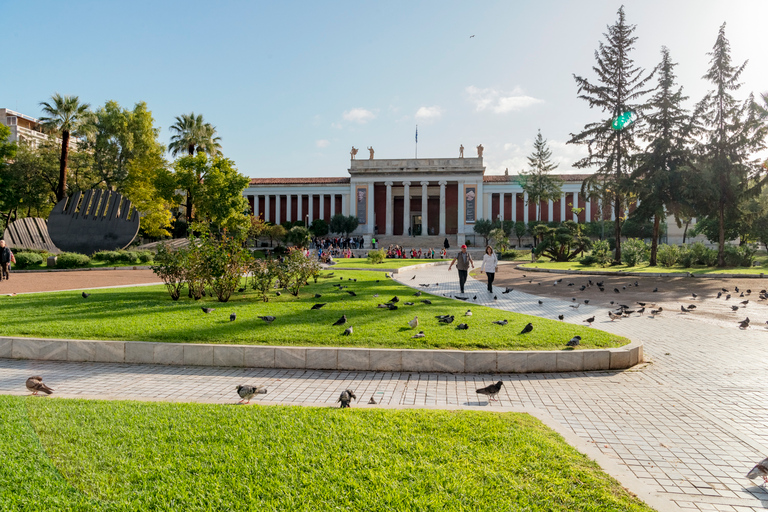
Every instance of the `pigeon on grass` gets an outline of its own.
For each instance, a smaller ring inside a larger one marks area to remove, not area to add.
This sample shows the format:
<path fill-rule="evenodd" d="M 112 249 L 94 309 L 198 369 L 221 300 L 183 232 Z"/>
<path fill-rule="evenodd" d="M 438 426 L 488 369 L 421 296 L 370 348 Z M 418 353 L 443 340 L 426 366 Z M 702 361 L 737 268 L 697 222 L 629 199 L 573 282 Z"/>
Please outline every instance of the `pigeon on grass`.
<path fill-rule="evenodd" d="M 581 340 L 581 337 L 577 335 L 572 338 L 566 344 L 566 346 L 571 347 L 575 347 L 579 345 Z"/>
<path fill-rule="evenodd" d="M 342 333 L 342 335 L 347 336 L 349 336 L 353 334 L 353 328 L 354 327 L 350 326 Z"/>
<path fill-rule="evenodd" d="M 425 336 L 425 335 L 424 331 L 418 331 L 420 332 L 412 336 L 412 338 L 424 338 Z"/>
<path fill-rule="evenodd" d="M 82 292 L 82 294 L 81 294 L 83 298 L 87 298 L 92 294 L 85 293 L 87 292 Z"/>
<path fill-rule="evenodd" d="M 234 312 L 230 314 L 230 322 L 234 322 L 236 319 L 236 312 L 235 314 Z"/>
<path fill-rule="evenodd" d="M 268 323 L 269 324 L 270 324 L 277 318 L 274 316 L 259 316 L 256 318 L 258 318 Z"/>
<path fill-rule="evenodd" d="M 532 323 L 529 323 L 521 330 L 520 335 L 529 333 L 533 330 L 533 326 Z"/>
<path fill-rule="evenodd" d="M 415 329 L 418 325 L 419 324 L 418 320 L 418 316 L 415 316 L 414 319 L 410 320 L 408 323 L 408 325 L 412 328 L 410 329 Z"/>
<path fill-rule="evenodd" d="M 211 308 L 203 307 L 201 308 L 204 313 L 208 314 L 216 310 L 214 309 L 216 308 Z"/>
<path fill-rule="evenodd" d="M 250 403 L 250 400 L 257 394 L 267 394 L 267 388 L 263 386 L 239 385 L 236 388 L 237 392 L 241 399 L 238 403 Z"/>
<path fill-rule="evenodd" d="M 320 309 L 328 303 L 315 303 L 311 308 L 311 310 L 316 310 Z"/>
<path fill-rule="evenodd" d="M 346 315 L 342 315 L 342 317 L 331 325 L 335 326 L 339 326 L 344 324 L 347 322 L 347 318 Z"/>

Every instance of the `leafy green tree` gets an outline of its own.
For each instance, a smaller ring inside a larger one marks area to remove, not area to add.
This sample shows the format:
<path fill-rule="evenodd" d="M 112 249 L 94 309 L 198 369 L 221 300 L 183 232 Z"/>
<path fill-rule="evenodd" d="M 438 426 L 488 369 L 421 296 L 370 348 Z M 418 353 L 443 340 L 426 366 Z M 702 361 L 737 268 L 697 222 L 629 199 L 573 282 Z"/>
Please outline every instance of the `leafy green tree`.
<path fill-rule="evenodd" d="M 251 284 L 252 288 L 260 293 L 263 301 L 268 303 L 269 299 L 269 293 L 275 280 L 278 276 L 278 262 L 270 257 L 265 259 L 253 259 L 249 267 L 249 270 L 252 277 Z"/>
<path fill-rule="evenodd" d="M 15 183 L 14 177 L 7 172 L 10 161 L 16 156 L 17 150 L 17 144 L 7 141 L 11 134 L 11 130 L 4 125 L 0 125 L 0 206 L 3 210 L 8 209 L 8 214 L 5 220 L 5 227 L 7 227 L 10 216 L 14 209 L 12 205 L 18 202 L 13 198 L 4 197 L 10 194 Z"/>
<path fill-rule="evenodd" d="M 522 247 L 522 239 L 525 235 L 527 231 L 527 225 L 522 221 L 516 221 L 514 224 L 514 233 L 518 241 L 518 247 Z"/>
<path fill-rule="evenodd" d="M 626 233 L 629 221 L 623 226 L 626 236 L 652 239 L 649 262 L 650 266 L 656 266 L 658 244 L 661 222 L 667 212 L 673 212 L 678 219 L 685 204 L 683 197 L 683 181 L 690 178 L 687 171 L 691 168 L 692 154 L 690 148 L 692 144 L 691 135 L 692 124 L 689 116 L 682 106 L 682 102 L 688 99 L 682 92 L 682 87 L 677 87 L 675 79 L 674 68 L 677 64 L 672 62 L 667 47 L 662 47 L 662 60 L 659 66 L 658 87 L 649 104 L 652 110 L 646 115 L 647 130 L 642 136 L 649 144 L 646 150 L 637 155 L 637 168 L 630 174 L 635 186 L 634 190 L 640 202 L 632 216 L 635 220 L 653 218 L 652 233 Z"/>
<path fill-rule="evenodd" d="M 61 146 L 59 176 L 56 197 L 58 202 L 66 196 L 67 184 L 67 169 L 70 140 L 72 135 L 76 136 L 84 134 L 83 128 L 87 128 L 90 115 L 90 105 L 86 103 L 80 103 L 78 96 L 62 96 L 56 92 L 52 97 L 50 102 L 41 102 L 42 110 L 45 115 L 39 119 L 44 130 L 61 137 Z"/>
<path fill-rule="evenodd" d="M 331 232 L 342 234 L 345 238 L 359 226 L 359 221 L 357 217 L 353 215 L 349 216 L 345 216 L 339 212 L 331 218 L 329 227 Z"/>
<path fill-rule="evenodd" d="M 304 248 L 308 247 L 311 239 L 309 230 L 302 226 L 293 226 L 287 233 L 285 237 L 286 244 L 295 246 L 300 248 Z"/>
<path fill-rule="evenodd" d="M 591 246 L 591 240 L 581 232 L 581 225 L 571 220 L 563 222 L 557 227 L 551 227 L 541 224 L 537 226 L 537 231 L 539 231 L 542 241 L 535 247 L 534 252 L 537 257 L 544 255 L 555 261 L 559 262 L 570 261 L 585 250 L 589 250 Z"/>
<path fill-rule="evenodd" d="M 574 75 L 578 88 L 579 98 L 586 100 L 590 107 L 599 109 L 607 116 L 601 120 L 587 124 L 579 134 L 572 134 L 568 143 L 587 145 L 589 155 L 573 164 L 577 168 L 596 168 L 595 173 L 585 180 L 583 187 L 586 192 L 598 187 L 612 202 L 616 216 L 614 227 L 616 242 L 614 258 L 616 265 L 621 263 L 621 233 L 622 215 L 628 191 L 628 178 L 632 156 L 640 149 L 635 140 L 639 128 L 638 123 L 622 126 L 613 123 L 620 117 L 631 111 L 637 117 L 644 109 L 642 98 L 650 91 L 644 89 L 654 72 L 646 74 L 645 69 L 635 66 L 630 56 L 637 38 L 633 34 L 636 26 L 627 24 L 623 6 L 618 10 L 618 21 L 605 33 L 606 43 L 600 42 L 595 55 L 597 65 L 593 68 L 599 78 L 594 84 L 586 78 Z"/>
<path fill-rule="evenodd" d="M 493 228 L 494 228 L 493 223 L 490 219 L 485 219 L 479 218 L 475 220 L 474 228 L 474 232 L 484 237 L 484 244 L 487 245 L 490 234 Z"/>
<path fill-rule="evenodd" d="M 0 211 L 3 215 L 4 228 L 10 223 L 12 217 L 27 216 L 47 217 L 54 204 L 55 195 L 49 188 L 48 178 L 57 179 L 58 170 L 45 165 L 40 151 L 34 147 L 23 143 L 18 146 L 17 151 L 12 160 L 9 164 L 4 163 L 0 156 Z M 0 143 L 0 153 L 9 154 L 16 144 Z M 52 176 L 46 176 L 46 170 L 52 171 Z M 3 126 L 0 130 L 0 140 L 3 136 L 2 130 Z"/>
<path fill-rule="evenodd" d="M 268 237 L 270 241 L 270 247 L 272 247 L 274 239 L 279 242 L 285 239 L 287 232 L 283 226 L 279 225 L 268 225 L 264 232 L 264 236 Z"/>
<path fill-rule="evenodd" d="M 725 36 L 725 23 L 720 28 L 718 36 L 710 56 L 710 68 L 704 76 L 714 87 L 697 106 L 704 126 L 701 136 L 705 139 L 701 147 L 700 172 L 697 182 L 702 185 L 697 192 L 699 213 L 718 220 L 718 266 L 725 266 L 725 248 L 727 224 L 737 225 L 739 220 L 739 209 L 745 200 L 757 196 L 768 179 L 767 172 L 756 162 L 750 160 L 751 154 L 764 148 L 765 127 L 759 120 L 760 113 L 752 95 L 743 103 L 738 102 L 732 93 L 741 87 L 739 80 L 747 62 L 737 67 L 731 64 L 730 45 Z"/>
<path fill-rule="evenodd" d="M 328 224 L 322 219 L 314 219 L 309 228 L 309 230 L 314 236 L 318 237 L 322 237 L 328 234 L 329 230 Z"/>
<path fill-rule="evenodd" d="M 223 157 L 210 158 L 204 152 L 193 156 L 184 156 L 174 162 L 175 175 L 177 188 L 184 190 L 187 194 L 188 206 L 190 200 L 194 200 L 187 212 L 189 218 L 191 213 L 195 221 L 207 223 L 220 230 L 226 229 L 233 233 L 247 230 L 249 226 L 249 218 L 243 213 L 246 209 L 246 201 L 242 193 L 249 182 L 248 178 L 239 173 L 231 160 Z"/>
<path fill-rule="evenodd" d="M 559 166 L 551 161 L 552 153 L 539 131 L 534 142 L 534 152 L 528 157 L 529 171 L 521 173 L 520 184 L 524 192 L 528 193 L 528 203 L 533 202 L 536 206 L 536 220 L 541 220 L 541 201 L 555 200 L 561 197 L 563 181 L 549 174 Z"/>
<path fill-rule="evenodd" d="M 502 227 L 493 229 L 490 233 L 489 238 L 493 240 L 495 249 L 498 252 L 502 252 L 506 250 L 509 244 L 509 240 L 507 234 Z"/>

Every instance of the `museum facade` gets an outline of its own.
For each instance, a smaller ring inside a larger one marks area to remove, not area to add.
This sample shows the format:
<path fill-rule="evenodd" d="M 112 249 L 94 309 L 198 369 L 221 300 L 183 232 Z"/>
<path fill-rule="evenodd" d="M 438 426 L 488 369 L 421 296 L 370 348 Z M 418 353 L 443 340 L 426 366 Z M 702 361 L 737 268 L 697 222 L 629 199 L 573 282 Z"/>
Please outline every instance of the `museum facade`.
<path fill-rule="evenodd" d="M 486 175 L 482 157 L 436 159 L 386 159 L 350 160 L 349 177 L 327 178 L 252 178 L 244 193 L 255 216 L 276 224 L 301 221 L 309 225 L 316 219 L 328 221 L 337 213 L 356 216 L 360 222 L 356 235 L 400 236 L 407 235 L 423 236 L 472 235 L 475 221 L 480 218 L 530 222 L 538 218 L 546 222 L 572 219 L 581 223 L 600 219 L 601 205 L 595 200 L 588 200 L 581 192 L 582 183 L 587 175 L 579 174 L 556 175 L 563 181 L 561 198 L 537 204 L 529 201 L 516 175 Z"/>

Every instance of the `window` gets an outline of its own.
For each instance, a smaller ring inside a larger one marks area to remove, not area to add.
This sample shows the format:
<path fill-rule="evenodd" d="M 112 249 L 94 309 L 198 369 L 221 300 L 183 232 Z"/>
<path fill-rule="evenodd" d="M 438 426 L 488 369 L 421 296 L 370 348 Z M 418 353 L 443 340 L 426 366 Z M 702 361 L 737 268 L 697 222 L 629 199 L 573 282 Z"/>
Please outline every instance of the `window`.
<path fill-rule="evenodd" d="M 6 117 L 6 124 L 9 126 L 15 126 L 17 123 L 17 118 L 14 116 L 10 116 Z"/>

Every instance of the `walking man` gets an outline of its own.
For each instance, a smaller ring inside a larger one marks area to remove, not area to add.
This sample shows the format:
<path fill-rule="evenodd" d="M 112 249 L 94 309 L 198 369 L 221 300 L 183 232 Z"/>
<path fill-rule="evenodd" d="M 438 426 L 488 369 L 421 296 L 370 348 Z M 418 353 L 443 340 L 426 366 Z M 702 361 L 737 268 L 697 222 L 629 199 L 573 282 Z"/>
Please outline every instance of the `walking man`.
<path fill-rule="evenodd" d="M 15 259 L 9 247 L 7 247 L 4 240 L 0 240 L 0 280 L 4 279 L 9 280 L 9 267 L 11 263 L 15 263 Z"/>
<path fill-rule="evenodd" d="M 468 274 L 468 272 L 470 265 L 474 270 L 474 264 L 470 255 L 467 251 L 467 246 L 462 244 L 461 251 L 451 262 L 448 269 L 450 271 L 455 262 L 459 275 L 460 293 L 463 294 L 465 293 L 464 289 Z"/>

